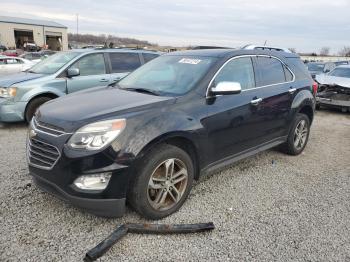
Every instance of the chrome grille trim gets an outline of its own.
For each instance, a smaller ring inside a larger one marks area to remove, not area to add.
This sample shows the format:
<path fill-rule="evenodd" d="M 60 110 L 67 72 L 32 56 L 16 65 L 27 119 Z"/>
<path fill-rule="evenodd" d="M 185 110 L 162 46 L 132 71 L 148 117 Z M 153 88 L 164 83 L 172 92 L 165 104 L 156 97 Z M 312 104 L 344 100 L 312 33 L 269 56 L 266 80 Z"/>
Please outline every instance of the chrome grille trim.
<path fill-rule="evenodd" d="M 42 124 L 37 121 L 35 117 L 33 117 L 32 124 L 32 128 L 36 131 L 47 134 L 51 136 L 58 137 L 67 134 L 73 134 L 71 133 L 67 133 L 61 130 L 53 128 L 54 127 L 49 127 L 43 123 Z"/>
<path fill-rule="evenodd" d="M 61 154 L 57 147 L 39 140 L 32 138 L 28 138 L 27 145 L 27 158 L 28 164 L 34 167 L 35 167 L 46 170 L 50 170 L 54 167 L 61 156 Z"/>

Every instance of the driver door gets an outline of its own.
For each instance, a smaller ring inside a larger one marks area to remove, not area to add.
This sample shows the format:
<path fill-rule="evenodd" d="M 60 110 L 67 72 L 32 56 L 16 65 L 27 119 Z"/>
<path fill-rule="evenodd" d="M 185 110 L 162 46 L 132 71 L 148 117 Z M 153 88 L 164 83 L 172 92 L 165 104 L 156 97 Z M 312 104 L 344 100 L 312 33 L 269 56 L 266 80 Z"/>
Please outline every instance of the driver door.
<path fill-rule="evenodd" d="M 241 93 L 228 95 L 219 95 L 207 98 L 208 116 L 203 122 L 207 132 L 210 149 L 208 157 L 214 162 L 239 154 L 258 145 L 262 135 L 261 124 L 263 120 L 259 115 L 259 103 L 260 89 L 256 87 L 255 76 L 252 57 L 239 57 L 231 60 L 219 71 L 215 78 L 211 87 L 213 87 L 220 82 L 238 82 L 241 86 Z"/>
<path fill-rule="evenodd" d="M 100 86 L 107 86 L 110 82 L 110 74 L 107 73 L 107 69 L 104 54 L 102 53 L 97 53 L 93 54 L 89 54 L 81 58 L 69 68 L 76 68 L 80 70 L 80 75 L 71 78 L 67 78 L 67 87 L 68 93 L 79 91 L 85 89 Z"/>

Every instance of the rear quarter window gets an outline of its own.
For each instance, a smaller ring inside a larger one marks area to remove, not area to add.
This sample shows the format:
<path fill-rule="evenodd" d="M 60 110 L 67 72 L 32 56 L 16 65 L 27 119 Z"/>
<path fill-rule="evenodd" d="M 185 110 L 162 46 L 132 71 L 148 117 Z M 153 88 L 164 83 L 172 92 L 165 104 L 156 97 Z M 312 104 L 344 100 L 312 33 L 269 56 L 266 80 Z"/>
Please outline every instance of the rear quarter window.
<path fill-rule="evenodd" d="M 309 72 L 306 66 L 301 60 L 301 59 L 297 57 L 292 57 L 294 58 L 286 58 L 286 60 L 285 60 L 288 66 L 293 72 L 295 75 L 296 80 L 306 79 L 310 79 L 311 77 Z"/>

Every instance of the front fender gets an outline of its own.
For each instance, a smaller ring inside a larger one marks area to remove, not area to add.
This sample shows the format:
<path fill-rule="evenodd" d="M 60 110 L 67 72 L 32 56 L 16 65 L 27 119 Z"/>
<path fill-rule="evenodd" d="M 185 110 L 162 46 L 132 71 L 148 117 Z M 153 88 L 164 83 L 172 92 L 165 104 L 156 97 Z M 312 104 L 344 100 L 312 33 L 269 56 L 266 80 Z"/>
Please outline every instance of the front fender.
<path fill-rule="evenodd" d="M 124 141 L 126 142 L 123 148 L 123 153 L 134 158 L 142 157 L 143 153 L 154 144 L 158 143 L 170 138 L 179 137 L 184 138 L 192 142 L 196 150 L 199 150 L 201 137 L 204 132 L 204 128 L 201 123 L 194 118 L 181 112 L 175 112 L 172 114 L 161 114 L 153 118 L 148 121 L 138 125 L 133 128 L 128 137 L 125 137 Z"/>
<path fill-rule="evenodd" d="M 66 95 L 66 83 L 64 79 L 59 79 L 40 85 L 21 85 L 17 87 L 17 101 L 26 102 L 30 101 L 33 98 L 37 96 L 42 94 L 49 93 L 54 95 L 58 97 L 65 95 Z"/>

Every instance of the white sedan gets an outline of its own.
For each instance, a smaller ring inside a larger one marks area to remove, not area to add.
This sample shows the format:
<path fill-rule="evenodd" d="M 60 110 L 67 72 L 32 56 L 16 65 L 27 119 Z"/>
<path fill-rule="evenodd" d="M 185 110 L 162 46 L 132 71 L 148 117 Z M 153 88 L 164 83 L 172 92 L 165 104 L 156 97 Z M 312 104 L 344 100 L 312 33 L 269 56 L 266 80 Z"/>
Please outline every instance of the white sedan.
<path fill-rule="evenodd" d="M 31 61 L 21 58 L 17 57 L 1 56 L 0 57 L 0 76 L 13 74 L 16 73 L 27 70 L 28 69 L 32 67 L 35 63 Z"/>

